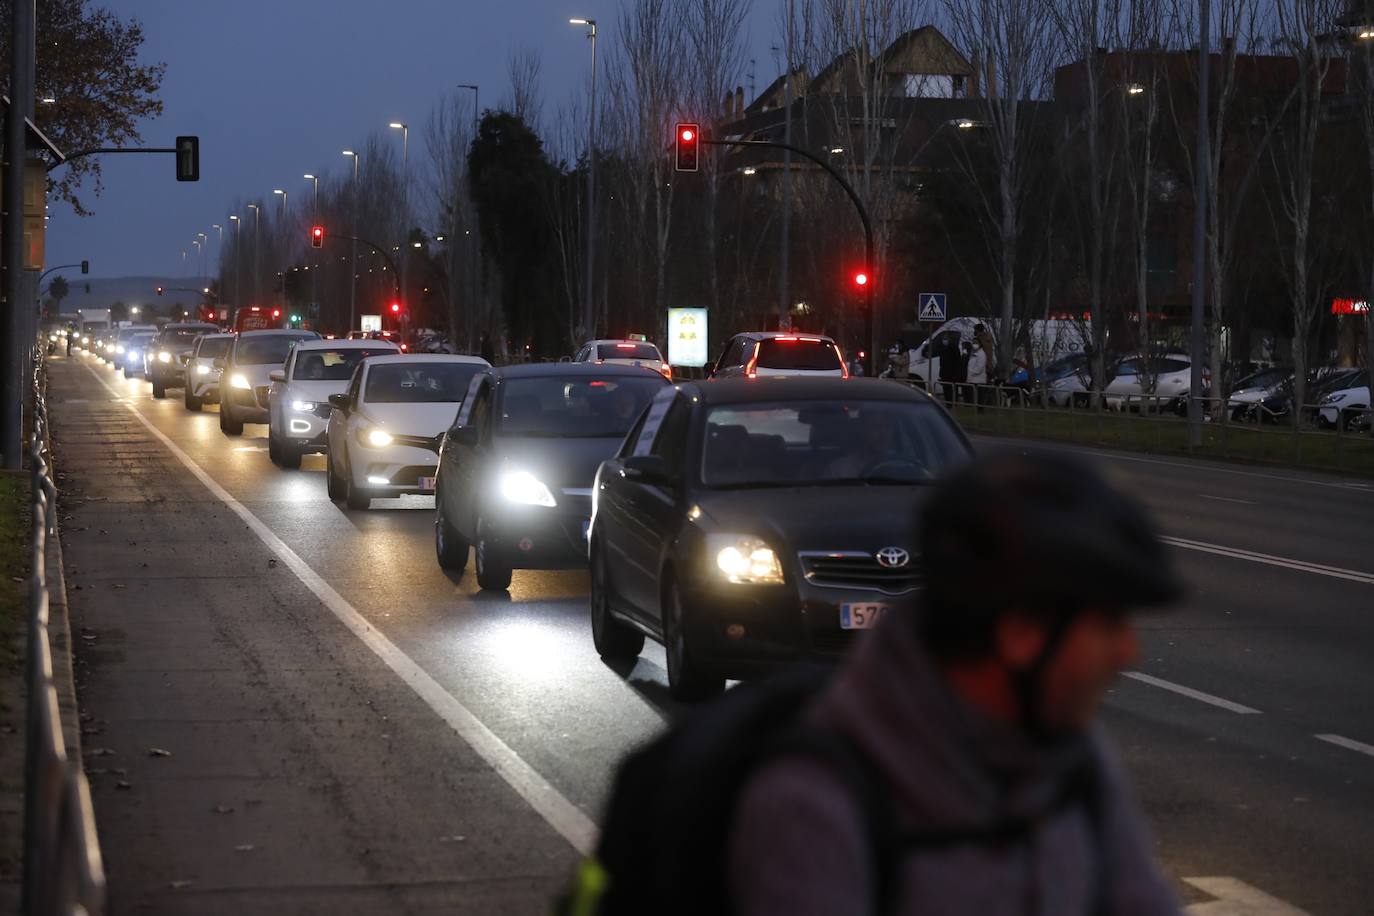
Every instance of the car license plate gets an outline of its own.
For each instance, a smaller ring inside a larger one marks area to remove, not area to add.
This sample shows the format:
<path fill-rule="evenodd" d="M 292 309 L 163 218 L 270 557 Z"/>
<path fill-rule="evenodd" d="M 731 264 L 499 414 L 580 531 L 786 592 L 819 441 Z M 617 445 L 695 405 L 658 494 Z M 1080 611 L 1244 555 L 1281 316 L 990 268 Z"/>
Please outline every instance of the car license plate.
<path fill-rule="evenodd" d="M 590 523 L 590 519 L 582 521 L 582 534 L 584 541 L 589 539 Z"/>
<path fill-rule="evenodd" d="M 876 626 L 889 609 L 889 605 L 878 603 L 842 603 L 840 609 L 840 625 L 842 629 L 867 629 Z"/>
<path fill-rule="evenodd" d="M 418 481 L 420 489 L 425 492 L 433 492 L 436 488 L 436 477 L 420 477 Z"/>

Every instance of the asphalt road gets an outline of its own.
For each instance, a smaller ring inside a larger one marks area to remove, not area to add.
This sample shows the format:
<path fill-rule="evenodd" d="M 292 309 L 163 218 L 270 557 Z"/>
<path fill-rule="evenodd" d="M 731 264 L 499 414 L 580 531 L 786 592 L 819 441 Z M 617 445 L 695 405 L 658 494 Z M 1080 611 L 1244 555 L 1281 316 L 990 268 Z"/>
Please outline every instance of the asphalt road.
<path fill-rule="evenodd" d="M 509 595 L 480 595 L 471 575 L 455 581 L 435 565 L 430 498 L 377 501 L 369 512 L 346 512 L 326 498 L 322 457 L 307 457 L 301 471 L 280 472 L 266 458 L 266 427 L 250 425 L 241 440 L 222 436 L 215 412 L 187 413 L 177 397 L 155 402 L 146 382 L 124 379 L 89 356 L 50 360 L 51 391 L 63 467 L 77 489 L 99 474 L 114 494 L 136 485 L 141 506 L 99 507 L 99 495 L 75 512 L 67 550 L 86 588 L 112 587 L 100 563 L 120 564 L 131 550 L 99 543 L 90 520 L 99 517 L 107 539 L 133 532 L 184 567 L 201 553 L 203 577 L 157 583 L 147 599 L 183 626 L 207 603 L 246 614 L 207 639 L 230 639 L 258 674 L 237 686 L 239 697 L 289 687 L 289 696 L 260 697 L 281 719 L 326 717 L 385 702 L 409 732 L 372 749 L 377 728 L 341 728 L 330 745 L 273 749 L 303 779 L 340 756 L 377 754 L 388 785 L 349 813 L 358 844 L 434 843 L 445 834 L 423 799 L 425 781 L 439 778 L 458 801 L 491 798 L 504 845 L 467 865 L 474 876 L 498 860 L 511 874 L 535 876 L 521 886 L 526 902 L 549 891 L 587 843 L 617 759 L 680 712 L 667 697 L 663 653 L 653 644 L 629 671 L 602 664 L 590 646 L 585 573 L 516 573 Z M 1362 482 L 1279 470 L 1086 451 L 1154 509 L 1194 590 L 1182 608 L 1144 621 L 1141 667 L 1115 689 L 1105 714 L 1157 833 L 1158 855 L 1188 901 L 1206 902 L 1231 885 L 1186 880 L 1225 877 L 1312 913 L 1368 913 L 1374 892 L 1374 611 L 1374 487 Z M 108 853 L 114 888 L 132 871 L 156 869 L 156 883 L 177 878 L 131 850 L 140 816 L 115 789 L 96 779 L 97 816 L 120 845 Z M 412 886 L 405 899 L 418 912 L 449 879 L 444 867 L 406 868 L 402 856 L 389 867 L 368 865 L 369 886 Z M 317 680 L 275 684 L 285 658 L 310 669 L 321 652 L 331 660 Z M 300 876 L 254 877 L 255 894 L 314 886 Z M 441 776 L 450 764 L 472 770 L 481 790 Z M 1008 440 L 979 439 L 979 449 L 1038 447 Z M 141 574 L 120 566 L 119 575 L 156 579 L 157 553 Z M 1257 897 L 1248 913 L 1290 913 Z M 103 663 L 96 653 L 87 680 L 99 681 Z M 355 791 L 342 776 L 330 789 L 346 796 Z M 153 507 L 180 499 L 186 508 L 155 513 Z M 338 854 L 350 863 L 366 856 L 353 847 Z"/>

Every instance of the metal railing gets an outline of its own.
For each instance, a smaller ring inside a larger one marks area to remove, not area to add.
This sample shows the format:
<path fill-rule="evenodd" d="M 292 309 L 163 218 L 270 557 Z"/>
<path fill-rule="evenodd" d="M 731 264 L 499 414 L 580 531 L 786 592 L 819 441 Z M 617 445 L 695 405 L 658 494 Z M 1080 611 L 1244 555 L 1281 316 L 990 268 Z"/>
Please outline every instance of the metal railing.
<path fill-rule="evenodd" d="M 27 640 L 27 702 L 25 760 L 25 845 L 23 911 L 27 916 L 99 916 L 104 912 L 106 886 L 89 787 L 80 761 L 68 757 L 59 708 L 49 630 L 49 598 L 46 561 L 49 539 L 56 537 L 56 490 L 48 462 L 50 440 L 41 355 L 34 357 L 32 383 L 33 411 L 29 451 L 32 473 L 32 543 Z"/>
<path fill-rule="evenodd" d="M 1020 387 L 937 382 L 930 386 L 932 395 L 945 405 L 967 432 L 1012 435 L 1142 451 L 1212 456 L 1231 459 L 1374 475 L 1374 435 L 1352 431 L 1352 425 L 1368 422 L 1367 411 L 1338 410 L 1336 404 L 1302 404 L 1295 422 L 1291 408 L 1276 413 L 1262 404 L 1248 405 L 1201 397 L 1206 419 L 1200 445 L 1193 444 L 1188 433 L 1187 396 L 1104 394 L 1102 409 L 1090 407 L 1091 392 L 1073 393 L 1069 406 L 1057 406 L 1046 399 L 1043 389 L 1028 390 Z M 903 382 L 925 391 L 924 381 L 915 379 Z"/>

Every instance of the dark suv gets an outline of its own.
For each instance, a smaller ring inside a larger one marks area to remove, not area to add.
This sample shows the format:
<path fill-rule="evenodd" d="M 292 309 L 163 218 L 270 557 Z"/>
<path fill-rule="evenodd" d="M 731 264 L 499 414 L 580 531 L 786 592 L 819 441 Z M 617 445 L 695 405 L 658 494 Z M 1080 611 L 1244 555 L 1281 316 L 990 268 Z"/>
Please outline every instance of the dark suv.
<path fill-rule="evenodd" d="M 167 324 L 155 335 L 144 356 L 146 376 L 151 383 L 154 398 L 165 399 L 167 388 L 181 388 L 184 384 L 186 362 L 198 338 L 204 334 L 218 332 L 217 326 L 207 323 L 195 322 Z"/>
<path fill-rule="evenodd" d="M 215 361 L 216 367 L 222 370 L 219 387 L 220 401 L 220 425 L 222 432 L 230 436 L 241 436 L 245 422 L 264 424 L 269 422 L 269 396 L 272 383 L 269 373 L 283 368 L 292 346 L 299 340 L 320 338 L 314 331 L 268 329 L 239 332 L 224 359 Z"/>

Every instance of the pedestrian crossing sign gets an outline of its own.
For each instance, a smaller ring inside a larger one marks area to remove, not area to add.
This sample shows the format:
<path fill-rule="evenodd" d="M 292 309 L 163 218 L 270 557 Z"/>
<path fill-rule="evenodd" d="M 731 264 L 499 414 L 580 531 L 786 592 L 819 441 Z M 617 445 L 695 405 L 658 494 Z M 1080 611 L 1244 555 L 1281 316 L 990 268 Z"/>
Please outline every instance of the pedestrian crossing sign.
<path fill-rule="evenodd" d="M 946 320 L 947 313 L 945 293 L 921 293 L 918 297 L 918 320 L 924 322 L 942 322 Z"/>

